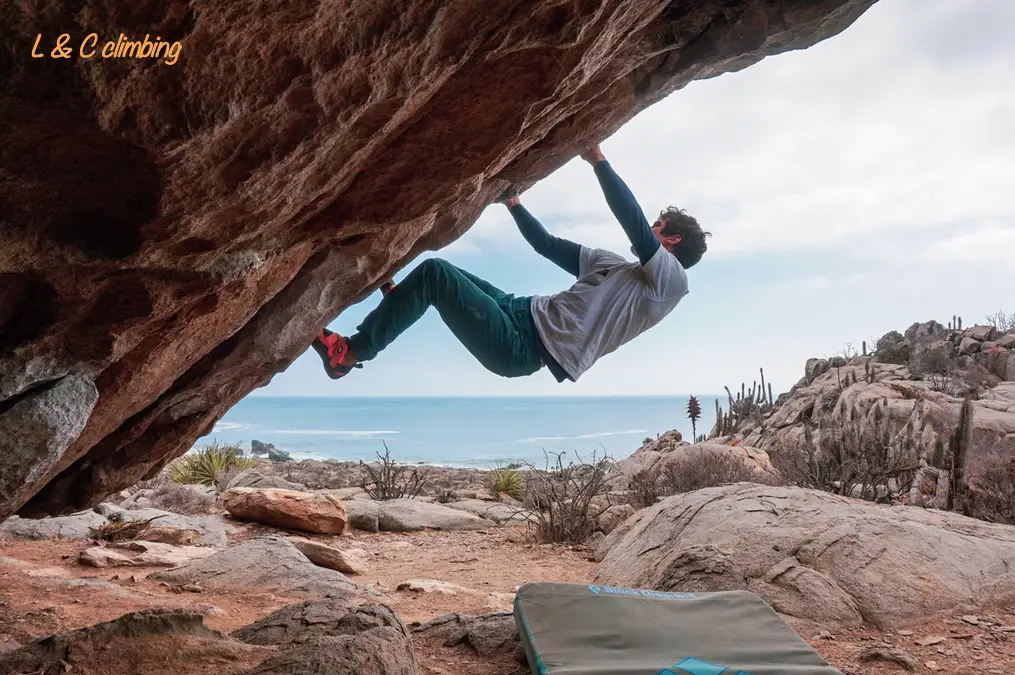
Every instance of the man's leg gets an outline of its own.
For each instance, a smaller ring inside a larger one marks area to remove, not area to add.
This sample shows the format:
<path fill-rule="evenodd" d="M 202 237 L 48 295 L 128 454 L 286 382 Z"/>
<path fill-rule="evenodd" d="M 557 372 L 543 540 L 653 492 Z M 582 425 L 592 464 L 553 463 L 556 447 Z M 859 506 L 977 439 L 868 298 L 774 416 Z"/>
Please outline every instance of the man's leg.
<path fill-rule="evenodd" d="M 441 259 L 428 259 L 419 265 L 384 298 L 376 309 L 368 315 L 347 342 L 351 357 L 360 362 L 372 359 L 433 306 L 458 339 L 486 368 L 507 378 L 535 373 L 542 365 L 538 352 L 521 335 L 512 317 L 494 294 L 506 297 L 499 289 Z"/>

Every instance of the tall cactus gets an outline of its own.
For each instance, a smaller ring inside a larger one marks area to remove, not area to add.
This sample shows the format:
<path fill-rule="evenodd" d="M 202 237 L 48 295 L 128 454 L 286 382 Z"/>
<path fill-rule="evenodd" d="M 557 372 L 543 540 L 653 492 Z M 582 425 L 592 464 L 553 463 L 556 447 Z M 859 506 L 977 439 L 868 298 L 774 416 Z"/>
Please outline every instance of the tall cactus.
<path fill-rule="evenodd" d="M 966 509 L 965 498 L 965 463 L 968 450 L 972 442 L 973 422 L 973 409 L 971 396 L 967 396 L 964 400 L 960 409 L 958 424 L 952 435 L 949 442 L 951 473 L 951 482 L 947 508 L 964 513 Z"/>

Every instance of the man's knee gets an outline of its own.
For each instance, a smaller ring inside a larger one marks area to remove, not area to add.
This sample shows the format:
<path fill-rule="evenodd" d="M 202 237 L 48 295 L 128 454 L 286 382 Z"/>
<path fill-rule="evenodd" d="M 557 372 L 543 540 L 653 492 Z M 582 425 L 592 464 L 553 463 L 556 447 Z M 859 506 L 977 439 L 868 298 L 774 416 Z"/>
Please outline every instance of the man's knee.
<path fill-rule="evenodd" d="M 420 263 L 415 269 L 414 273 L 427 280 L 431 281 L 445 276 L 454 266 L 446 260 L 439 258 L 430 258 Z"/>

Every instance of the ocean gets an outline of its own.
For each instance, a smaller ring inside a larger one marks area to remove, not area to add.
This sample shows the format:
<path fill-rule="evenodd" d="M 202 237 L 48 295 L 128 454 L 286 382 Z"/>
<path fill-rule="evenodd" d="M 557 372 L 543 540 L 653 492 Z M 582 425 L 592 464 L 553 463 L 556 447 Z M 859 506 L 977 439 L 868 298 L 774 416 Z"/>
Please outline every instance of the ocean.
<path fill-rule="evenodd" d="M 413 398 L 245 397 L 216 424 L 212 432 L 195 443 L 196 447 L 212 441 L 234 444 L 249 450 L 251 439 L 273 444 L 298 459 L 372 460 L 386 443 L 396 461 L 482 468 L 521 462 L 543 466 L 546 453 L 566 452 L 565 459 L 590 458 L 593 452 L 621 459 L 633 453 L 645 439 L 676 428 L 690 441 L 692 426 L 686 415 L 688 397 L 581 397 Z M 698 434 L 707 432 L 714 423 L 714 397 L 699 397 L 703 415 L 697 423 Z"/>

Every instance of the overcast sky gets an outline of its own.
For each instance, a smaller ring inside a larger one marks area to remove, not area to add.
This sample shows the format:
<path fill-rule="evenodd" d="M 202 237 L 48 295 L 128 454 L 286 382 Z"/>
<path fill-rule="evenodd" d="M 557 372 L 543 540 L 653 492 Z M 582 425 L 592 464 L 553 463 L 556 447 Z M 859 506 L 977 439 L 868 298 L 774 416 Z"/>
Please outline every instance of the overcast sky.
<path fill-rule="evenodd" d="M 770 58 L 739 73 L 694 83 L 644 112 L 603 144 L 602 149 L 651 217 L 670 203 L 686 209 L 714 234 L 705 260 L 689 271 L 690 293 L 664 322 L 600 361 L 576 383 L 557 384 L 545 368 L 532 377 L 508 380 L 485 371 L 453 337 L 433 310 L 372 362 L 339 382 L 329 380 L 310 351 L 254 395 L 311 395 L 315 396 L 709 394 L 755 379 L 761 366 L 777 392 L 787 390 L 802 374 L 806 358 L 828 356 L 914 322 L 960 315 L 968 326 L 999 310 L 1015 311 L 1015 49 L 1015 2 L 996 0 L 882 0 L 842 34 L 808 49 Z M 437 254 L 514 294 L 552 294 L 568 286 L 572 279 L 529 249 L 502 206 L 491 205 L 468 234 Z M 522 196 L 523 201 L 551 232 L 588 245 L 608 248 L 633 258 L 621 227 L 613 220 L 590 168 L 577 158 Z M 348 335 L 381 297 L 378 292 L 341 316 L 330 328 Z"/>

